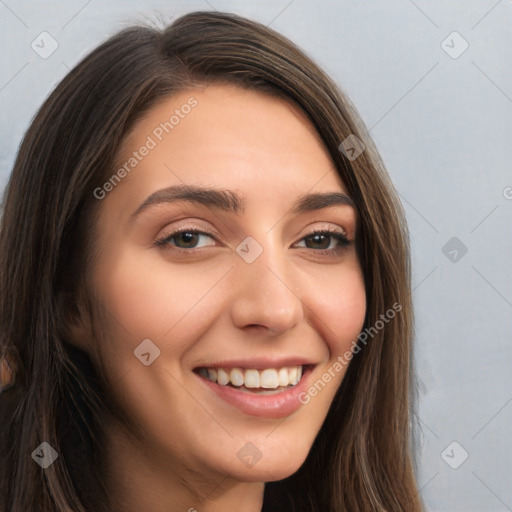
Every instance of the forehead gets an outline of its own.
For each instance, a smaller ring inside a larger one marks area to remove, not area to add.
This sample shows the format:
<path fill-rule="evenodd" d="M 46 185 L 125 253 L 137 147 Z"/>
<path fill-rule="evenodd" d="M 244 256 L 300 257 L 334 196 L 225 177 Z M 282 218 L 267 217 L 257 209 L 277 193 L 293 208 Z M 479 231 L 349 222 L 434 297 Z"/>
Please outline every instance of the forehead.
<path fill-rule="evenodd" d="M 343 191 L 344 187 L 328 153 L 314 127 L 299 107 L 284 99 L 255 91 L 219 84 L 183 91 L 163 100 L 151 109 L 134 127 L 126 139 L 120 152 L 116 168 L 131 162 L 137 164 L 129 171 L 125 193 L 139 198 L 165 186 L 180 184 L 203 184 L 228 188 L 242 192 L 251 202 L 251 196 L 259 202 L 283 202 L 286 195 L 295 196 L 308 191 Z"/>

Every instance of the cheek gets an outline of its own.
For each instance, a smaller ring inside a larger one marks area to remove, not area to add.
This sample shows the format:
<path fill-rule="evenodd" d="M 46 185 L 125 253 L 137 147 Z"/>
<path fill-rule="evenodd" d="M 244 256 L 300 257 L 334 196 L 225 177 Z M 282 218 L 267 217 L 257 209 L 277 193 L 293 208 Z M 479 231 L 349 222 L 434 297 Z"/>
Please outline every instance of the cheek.
<path fill-rule="evenodd" d="M 366 311 L 366 297 L 364 281 L 361 270 L 358 264 L 354 264 L 325 274 L 314 281 L 310 280 L 304 289 L 308 290 L 305 294 L 305 307 L 311 311 L 311 321 L 315 323 L 315 327 L 327 344 L 332 359 L 348 350 L 363 328 Z"/>
<path fill-rule="evenodd" d="M 230 266 L 225 264 L 211 265 L 200 270 L 194 265 L 173 265 L 162 258 L 158 262 L 134 253 L 118 251 L 103 260 L 95 275 L 95 288 L 102 308 L 105 312 L 99 331 L 102 339 L 98 341 L 100 364 L 103 368 L 114 399 L 129 416 L 140 425 L 151 425 L 151 429 L 160 429 L 154 422 L 155 410 L 162 414 L 162 440 L 169 429 L 183 429 L 176 415 L 167 416 L 161 405 L 173 402 L 179 410 L 187 410 L 190 416 L 202 417 L 204 411 L 184 392 L 181 383 L 184 379 L 182 361 L 216 319 L 217 312 L 215 308 L 225 287 L 224 277 L 229 275 Z M 136 355 L 149 353 L 150 364 L 146 366 Z"/>
<path fill-rule="evenodd" d="M 115 319 L 117 324 L 114 328 L 121 327 L 130 334 L 134 341 L 148 338 L 161 340 L 176 338 L 175 334 L 184 330 L 191 339 L 191 332 L 199 332 L 214 312 L 207 297 L 220 285 L 231 267 L 224 263 L 209 265 L 208 268 L 199 269 L 194 265 L 173 265 L 161 258 L 158 262 L 152 259 L 143 260 L 140 255 L 128 254 L 116 255 L 112 263 L 104 262 L 96 277 L 97 288 L 101 290 L 101 299 L 111 318 Z"/>
<path fill-rule="evenodd" d="M 321 426 L 353 356 L 352 352 L 363 327 L 366 313 L 366 296 L 363 276 L 358 263 L 334 270 L 328 269 L 326 274 L 316 275 L 314 280 L 309 281 L 304 301 L 305 309 L 310 311 L 309 321 L 313 323 L 313 327 L 320 335 L 325 345 L 324 360 L 316 370 L 308 388 L 299 397 L 305 413 L 309 413 L 308 420 L 312 426 L 312 431 L 318 432 Z"/>

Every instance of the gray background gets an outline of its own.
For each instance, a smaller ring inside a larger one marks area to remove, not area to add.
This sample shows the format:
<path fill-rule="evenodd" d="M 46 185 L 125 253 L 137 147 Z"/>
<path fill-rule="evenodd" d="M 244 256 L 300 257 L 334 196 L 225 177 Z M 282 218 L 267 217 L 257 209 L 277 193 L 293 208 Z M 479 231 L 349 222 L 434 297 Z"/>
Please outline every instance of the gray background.
<path fill-rule="evenodd" d="M 3 59 L 0 75 L 1 133 L 0 146 L 0 191 L 4 188 L 21 138 L 37 108 L 62 76 L 103 39 L 127 25 L 147 18 L 169 20 L 191 10 L 225 10 L 252 17 L 289 36 L 319 62 L 349 95 L 370 129 L 406 209 L 412 240 L 414 300 L 416 311 L 416 359 L 420 392 L 419 415 L 422 431 L 419 459 L 419 484 L 428 511 L 500 512 L 512 509 L 512 373 L 510 369 L 512 350 L 512 238 L 511 234 L 512 191 L 512 66 L 512 4 L 509 0 L 473 1 L 310 1 L 294 0 L 235 2 L 225 0 L 171 1 L 55 1 L 49 2 L 0 0 L 0 34 Z M 42 31 L 50 33 L 60 46 L 51 56 L 43 60 L 30 45 Z M 451 34 L 456 30 L 470 46 L 459 56 L 464 42 Z"/>

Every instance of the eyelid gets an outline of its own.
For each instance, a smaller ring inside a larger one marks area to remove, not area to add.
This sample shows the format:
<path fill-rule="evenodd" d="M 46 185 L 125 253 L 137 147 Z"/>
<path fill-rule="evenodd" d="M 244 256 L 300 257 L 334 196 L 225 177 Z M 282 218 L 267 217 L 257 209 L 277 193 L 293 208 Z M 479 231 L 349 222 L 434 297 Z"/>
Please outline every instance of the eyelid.
<path fill-rule="evenodd" d="M 319 256 L 335 256 L 339 257 L 347 247 L 351 245 L 351 240 L 349 240 L 345 230 L 339 226 L 323 226 L 312 230 L 300 237 L 292 246 L 301 249 L 308 249 Z M 211 230 L 188 226 L 185 226 L 175 229 L 170 233 L 158 239 L 155 243 L 156 246 L 171 250 L 179 254 L 187 254 L 191 256 L 201 251 L 205 246 L 185 248 L 170 243 L 171 239 L 182 233 L 192 233 L 209 237 L 218 243 L 219 241 L 217 237 Z M 336 240 L 336 247 L 333 249 L 316 249 L 303 246 L 298 246 L 299 243 L 304 242 L 304 244 L 306 239 L 319 234 L 327 235 Z M 214 243 L 207 246 L 208 248 L 218 244 Z"/>
<path fill-rule="evenodd" d="M 200 234 L 206 234 L 214 237 L 218 236 L 214 232 L 214 231 L 207 228 L 194 226 L 185 226 L 176 228 L 166 235 L 160 238 L 167 238 L 170 236 L 178 234 L 184 232 L 194 232 Z M 301 238 L 309 236 L 316 233 L 325 232 L 333 233 L 342 235 L 347 236 L 346 230 L 340 227 L 324 226 L 312 230 L 305 234 Z"/>
<path fill-rule="evenodd" d="M 328 223 L 324 221 L 315 221 L 308 224 L 302 231 L 307 231 L 302 237 L 302 238 L 313 235 L 311 234 L 326 232 L 336 234 L 343 236 L 348 239 L 348 233 L 346 229 L 340 225 L 332 223 Z"/>
<path fill-rule="evenodd" d="M 206 228 L 202 228 L 190 226 L 183 226 L 172 230 L 167 234 L 163 235 L 156 240 L 155 245 L 164 247 L 168 245 L 169 239 L 178 235 L 185 232 L 190 232 L 195 233 L 199 235 L 205 235 L 210 237 L 218 242 L 217 236 L 210 230 Z M 194 248 L 189 249 L 185 249 L 176 247 L 177 250 L 184 250 L 190 252 L 194 250 Z"/>

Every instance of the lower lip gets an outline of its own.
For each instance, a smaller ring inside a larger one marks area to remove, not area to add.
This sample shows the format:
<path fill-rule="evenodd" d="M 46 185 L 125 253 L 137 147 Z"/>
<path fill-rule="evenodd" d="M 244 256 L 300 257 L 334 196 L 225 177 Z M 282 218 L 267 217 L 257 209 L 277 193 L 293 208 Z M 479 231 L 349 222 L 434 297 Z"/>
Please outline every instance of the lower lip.
<path fill-rule="evenodd" d="M 302 404 L 298 398 L 308 387 L 308 383 L 311 377 L 312 367 L 306 368 L 299 383 L 292 387 L 271 395 L 262 395 L 245 391 L 242 391 L 230 386 L 223 386 L 209 380 L 196 374 L 203 383 L 218 396 L 226 402 L 236 407 L 245 414 L 267 418 L 276 419 L 287 417 L 300 408 Z"/>

